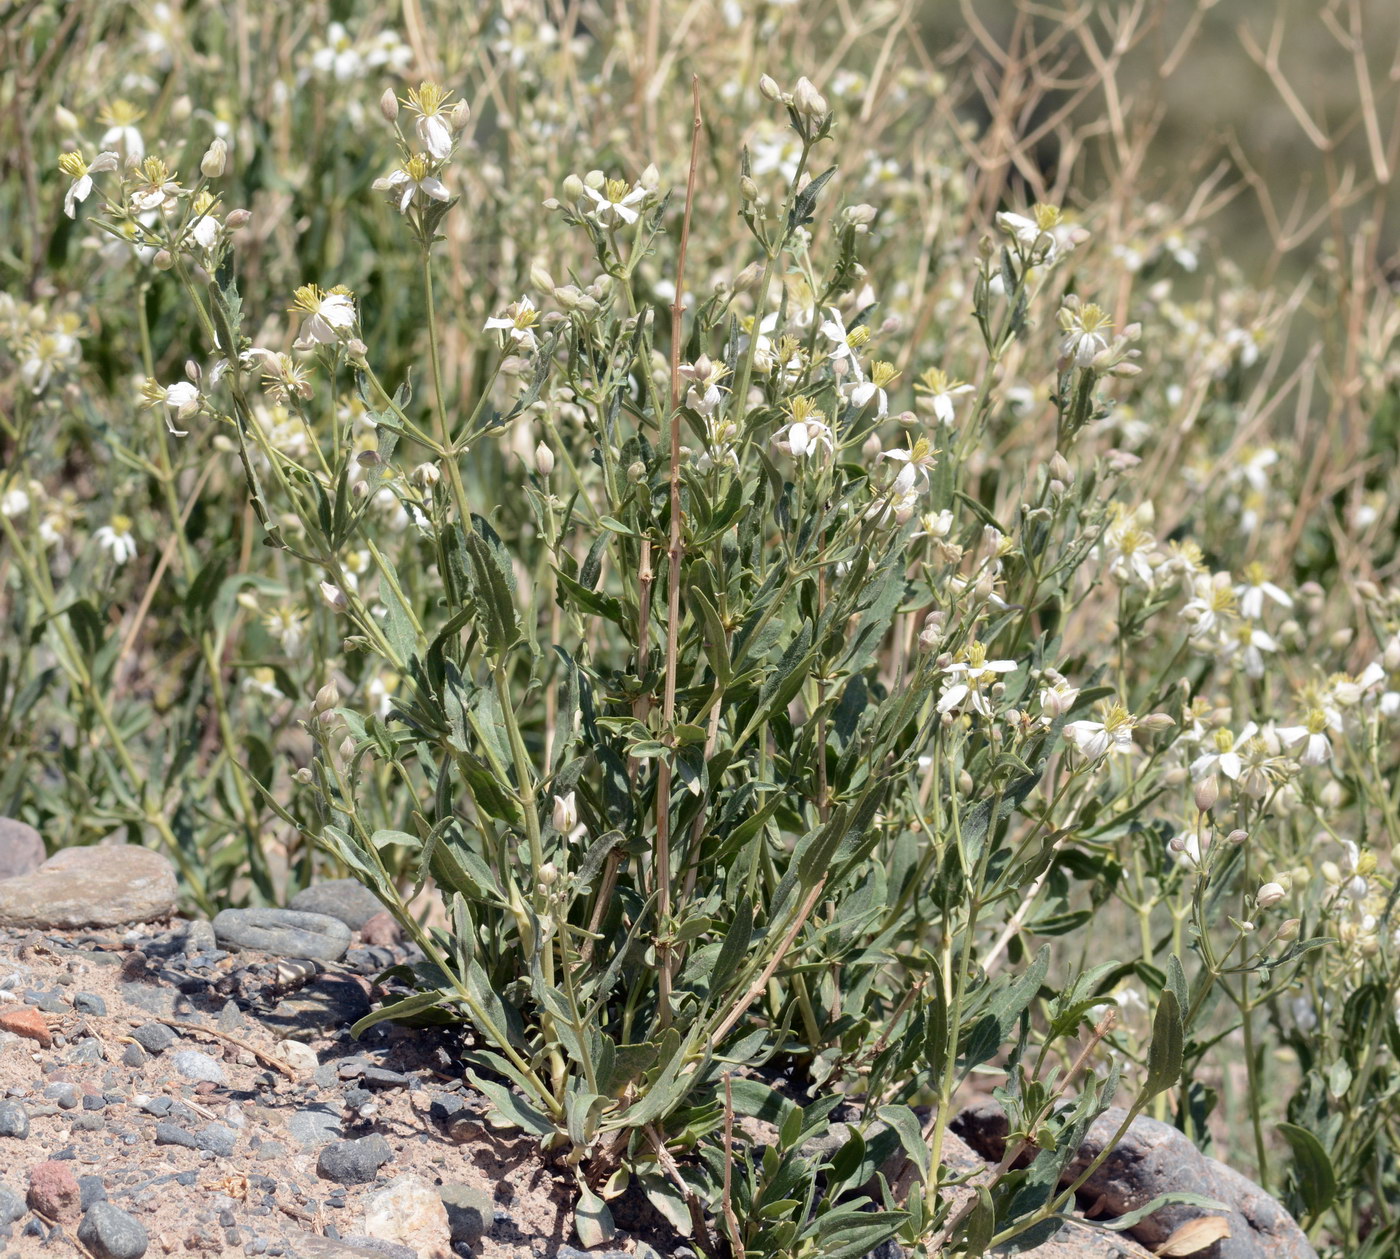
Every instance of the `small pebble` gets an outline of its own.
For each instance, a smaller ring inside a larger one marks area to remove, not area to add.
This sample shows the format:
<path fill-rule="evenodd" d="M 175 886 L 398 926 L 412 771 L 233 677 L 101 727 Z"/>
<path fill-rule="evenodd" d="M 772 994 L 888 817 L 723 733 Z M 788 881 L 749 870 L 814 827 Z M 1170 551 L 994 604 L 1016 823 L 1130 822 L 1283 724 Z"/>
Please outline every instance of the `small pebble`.
<path fill-rule="evenodd" d="M 357 1140 L 333 1141 L 322 1150 L 316 1168 L 321 1176 L 341 1184 L 361 1184 L 373 1182 L 379 1168 L 392 1159 L 392 1151 L 385 1139 L 377 1134 Z"/>
<path fill-rule="evenodd" d="M 173 1030 L 164 1024 L 151 1022 L 136 1027 L 131 1033 L 132 1037 L 143 1049 L 152 1054 L 160 1053 L 174 1044 L 177 1038 Z"/>
<path fill-rule="evenodd" d="M 107 1013 L 106 1003 L 100 995 L 84 992 L 74 993 L 73 1002 L 74 1009 L 80 1013 L 104 1017 Z"/>
<path fill-rule="evenodd" d="M 65 1110 L 74 1109 L 80 1104 L 82 1093 L 76 1084 L 65 1082 L 46 1085 L 42 1093 L 45 1097 L 57 1103 L 60 1108 Z"/>
<path fill-rule="evenodd" d="M 0 1183 L 0 1225 L 6 1226 L 20 1219 L 29 1212 L 22 1196 L 7 1184 Z"/>
<path fill-rule="evenodd" d="M 221 1086 L 228 1084 L 228 1077 L 222 1065 L 209 1054 L 196 1050 L 182 1050 L 173 1055 L 173 1064 L 178 1072 L 187 1079 L 198 1081 L 205 1081 Z"/>
<path fill-rule="evenodd" d="M 157 1124 L 155 1130 L 155 1141 L 157 1145 L 173 1145 L 192 1149 L 199 1148 L 199 1140 L 194 1134 L 173 1123 L 163 1122 Z"/>
<path fill-rule="evenodd" d="M 208 1123 L 197 1132 L 198 1147 L 220 1157 L 232 1157 L 237 1144 L 238 1134 L 235 1129 L 219 1123 Z"/>
<path fill-rule="evenodd" d="M 148 1056 L 140 1044 L 132 1043 L 124 1047 L 121 1060 L 124 1065 L 133 1068 L 138 1068 L 144 1065 L 148 1060 Z"/>
<path fill-rule="evenodd" d="M 22 1140 L 28 1136 L 30 1128 L 28 1114 L 24 1106 L 19 1101 L 8 1100 L 0 1102 L 0 1135 Z"/>

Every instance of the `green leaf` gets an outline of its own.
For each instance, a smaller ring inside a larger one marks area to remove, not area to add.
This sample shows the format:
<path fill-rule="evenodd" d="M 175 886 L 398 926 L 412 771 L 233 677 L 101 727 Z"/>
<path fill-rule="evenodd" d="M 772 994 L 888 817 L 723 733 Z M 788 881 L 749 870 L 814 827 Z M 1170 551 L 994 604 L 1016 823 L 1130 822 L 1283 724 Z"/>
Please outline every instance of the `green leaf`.
<path fill-rule="evenodd" d="M 1228 1214 L 1234 1209 L 1230 1206 L 1196 1193 L 1185 1191 L 1169 1191 L 1154 1198 L 1148 1203 L 1123 1215 L 1104 1221 L 1092 1221 L 1096 1226 L 1115 1231 L 1123 1231 L 1133 1228 L 1162 1207 L 1175 1204 L 1194 1206 L 1208 1210 Z"/>
<path fill-rule="evenodd" d="M 911 1108 L 905 1105 L 886 1105 L 877 1109 L 877 1116 L 894 1131 L 907 1155 L 920 1171 L 922 1180 L 926 1182 L 931 1170 L 931 1153 L 917 1116 Z"/>
<path fill-rule="evenodd" d="M 751 900 L 746 896 L 742 896 L 734 911 L 733 920 L 727 933 L 710 977 L 711 992 L 716 993 L 720 991 L 746 955 L 752 940 L 753 920 L 753 910 Z"/>
<path fill-rule="evenodd" d="M 1294 1180 L 1300 1196 L 1309 1215 L 1316 1217 L 1326 1210 L 1336 1198 L 1337 1188 L 1336 1175 L 1328 1154 L 1316 1136 L 1309 1129 L 1290 1123 L 1279 1123 L 1275 1128 L 1288 1143 L 1292 1151 Z"/>
<path fill-rule="evenodd" d="M 556 1130 L 548 1117 L 517 1096 L 507 1087 L 495 1081 L 488 1080 L 472 1070 L 467 1071 L 468 1078 L 493 1103 L 493 1113 L 506 1123 L 541 1136 L 552 1134 Z"/>
<path fill-rule="evenodd" d="M 606 1202 L 592 1191 L 580 1175 L 578 1179 L 579 1198 L 575 1208 L 575 1230 L 583 1247 L 590 1248 L 604 1244 L 616 1236 L 616 1229 L 611 1212 Z"/>
<path fill-rule="evenodd" d="M 976 1259 L 986 1252 L 996 1231 L 996 1215 L 995 1206 L 989 1190 L 984 1184 L 976 1187 L 976 1200 L 968 1216 L 963 1223 L 961 1231 L 965 1253 L 969 1259 Z"/>
<path fill-rule="evenodd" d="M 351 1037 L 356 1040 L 366 1031 L 377 1024 L 392 1020 L 405 1022 L 417 1015 L 441 1006 L 445 1007 L 451 998 L 451 994 L 442 989 L 414 994 L 394 1003 L 373 1011 L 356 1022 L 351 1028 Z"/>
<path fill-rule="evenodd" d="M 1152 1041 L 1149 1049 L 1147 1078 L 1144 1087 L 1144 1097 L 1152 1097 L 1173 1087 L 1178 1083 L 1181 1074 L 1184 1050 L 1184 1030 L 1180 1005 L 1174 991 L 1169 987 L 1162 992 L 1154 1019 Z"/>
<path fill-rule="evenodd" d="M 483 518 L 473 515 L 474 527 L 464 540 L 471 565 L 472 596 L 478 622 L 489 649 L 499 659 L 523 637 L 515 601 L 515 579 L 509 555 L 499 537 Z"/>

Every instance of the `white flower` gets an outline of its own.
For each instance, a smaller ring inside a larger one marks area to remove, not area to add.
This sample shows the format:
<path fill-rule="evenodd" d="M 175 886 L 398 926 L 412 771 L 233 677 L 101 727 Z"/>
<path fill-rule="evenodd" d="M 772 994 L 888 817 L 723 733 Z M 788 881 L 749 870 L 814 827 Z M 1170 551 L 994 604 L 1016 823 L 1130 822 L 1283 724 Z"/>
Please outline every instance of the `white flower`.
<path fill-rule="evenodd" d="M 137 214 L 164 210 L 173 203 L 183 190 L 163 160 L 157 157 L 151 157 L 144 160 L 139 167 L 138 175 L 141 182 L 130 192 L 131 207 Z"/>
<path fill-rule="evenodd" d="M 1193 580 L 1194 597 L 1182 608 L 1182 617 L 1192 623 L 1189 635 L 1194 639 L 1203 638 L 1220 623 L 1222 619 L 1235 613 L 1237 605 L 1235 594 L 1228 573 L 1218 572 L 1211 576 L 1201 574 Z"/>
<path fill-rule="evenodd" d="M 293 605 L 285 604 L 268 612 L 264 615 L 262 623 L 269 633 L 278 640 L 284 652 L 290 656 L 296 656 L 307 639 L 307 613 L 302 609 Z"/>
<path fill-rule="evenodd" d="M 987 660 L 985 645 L 974 640 L 961 650 L 956 659 L 942 669 L 945 675 L 958 680 L 945 690 L 938 703 L 937 710 L 941 713 L 947 713 L 964 705 L 985 716 L 992 716 L 989 700 L 984 689 L 994 684 L 998 675 L 1015 671 L 1018 666 L 1014 660 Z"/>
<path fill-rule="evenodd" d="M 905 495 L 911 491 L 920 492 L 927 490 L 929 483 L 929 473 L 936 461 L 936 452 L 926 438 L 920 436 L 909 449 L 897 448 L 882 452 L 877 458 L 893 460 L 903 465 L 896 477 L 893 486 L 896 495 Z"/>
<path fill-rule="evenodd" d="M 1214 747 L 1191 762 L 1190 771 L 1193 781 L 1200 781 L 1221 772 L 1232 781 L 1238 781 L 1244 768 L 1239 749 L 1245 746 L 1258 730 L 1257 724 L 1250 722 L 1236 736 L 1224 728 L 1215 731 L 1213 739 Z"/>
<path fill-rule="evenodd" d="M 27 513 L 31 503 L 30 495 L 21 487 L 15 486 L 5 491 L 0 498 L 0 514 L 8 518 L 13 518 Z"/>
<path fill-rule="evenodd" d="M 886 388 L 900 373 L 888 362 L 876 361 L 871 364 L 871 372 L 869 381 L 858 378 L 842 388 L 850 404 L 858 408 L 865 408 L 873 398 L 877 403 L 876 414 L 879 419 L 887 416 L 889 406 Z"/>
<path fill-rule="evenodd" d="M 1112 321 L 1104 310 L 1093 302 L 1082 306 L 1064 306 L 1059 313 L 1059 322 L 1064 336 L 1060 348 L 1060 357 L 1082 368 L 1090 366 L 1097 355 L 1109 346 Z"/>
<path fill-rule="evenodd" d="M 1303 725 L 1281 728 L 1277 732 L 1279 738 L 1286 747 L 1295 752 L 1299 763 L 1304 766 L 1317 766 L 1329 760 L 1332 754 L 1332 748 L 1326 732 L 1329 725 L 1328 717 L 1319 709 L 1315 708 L 1309 712 Z"/>
<path fill-rule="evenodd" d="M 118 154 L 112 151 L 101 151 L 90 165 L 85 162 L 77 151 L 63 154 L 59 160 L 59 169 L 73 180 L 65 196 L 64 207 L 65 214 L 71 219 L 75 217 L 76 205 L 86 200 L 93 189 L 92 174 L 116 169 L 119 162 Z"/>
<path fill-rule="evenodd" d="M 973 392 L 975 388 L 970 384 L 952 379 L 941 368 L 929 368 L 915 385 L 918 406 L 931 412 L 938 423 L 951 428 L 955 419 L 955 398 Z"/>
<path fill-rule="evenodd" d="M 1068 713 L 1077 699 L 1080 692 L 1079 688 L 1071 686 L 1064 678 L 1056 676 L 1048 686 L 1042 687 L 1038 694 L 1038 701 L 1041 707 L 1044 723 L 1049 724 Z"/>
<path fill-rule="evenodd" d="M 176 428 L 176 421 L 184 421 L 197 414 L 202 406 L 203 400 L 199 390 L 194 384 L 186 381 L 164 387 L 154 380 L 148 379 L 142 387 L 143 400 L 142 409 L 163 408 L 168 429 L 173 436 L 185 436 L 188 430 Z"/>
<path fill-rule="evenodd" d="M 641 205 L 648 196 L 647 189 L 639 185 L 630 187 L 625 180 L 608 179 L 600 189 L 585 185 L 584 192 L 594 203 L 594 207 L 589 213 L 601 226 L 610 227 L 638 222 L 639 210 L 633 207 Z"/>
<path fill-rule="evenodd" d="M 144 140 L 135 124 L 143 119 L 144 113 L 126 100 L 116 100 L 99 115 L 107 127 L 100 139 L 99 148 L 115 150 L 126 164 L 131 165 L 141 162 L 145 154 Z"/>
<path fill-rule="evenodd" d="M 324 293 L 316 285 L 306 285 L 297 289 L 294 295 L 295 305 L 293 309 L 299 309 L 308 315 L 302 325 L 300 338 L 292 344 L 298 349 L 308 349 L 320 344 L 335 344 L 342 339 L 341 334 L 353 328 L 356 320 L 353 299 L 348 289 L 338 286 Z"/>
<path fill-rule="evenodd" d="M 109 553 L 115 566 L 120 567 L 136 556 L 136 544 L 131 533 L 132 523 L 130 519 L 122 514 L 111 517 L 110 523 L 99 528 L 94 534 L 94 539 L 103 550 Z"/>
<path fill-rule="evenodd" d="M 418 115 L 415 121 L 415 128 L 419 140 L 430 155 L 438 161 L 446 160 L 450 156 L 453 145 L 453 132 L 447 104 L 451 94 L 433 82 L 423 82 L 418 89 L 410 89 L 405 104 Z"/>
<path fill-rule="evenodd" d="M 1133 751 L 1132 731 L 1137 721 L 1119 703 L 1106 707 L 1103 722 L 1083 720 L 1068 723 L 1064 728 L 1064 735 L 1071 740 L 1082 755 L 1094 761 L 1110 753 L 1126 753 Z"/>
<path fill-rule="evenodd" d="M 862 325 L 848 331 L 838 308 L 831 307 L 827 309 L 831 318 L 821 323 L 819 331 L 833 343 L 827 357 L 834 363 L 844 360 L 850 362 L 850 370 L 857 381 L 863 380 L 864 376 L 855 353 L 869 341 L 870 332 L 867 326 Z"/>
<path fill-rule="evenodd" d="M 484 331 L 500 330 L 506 333 L 505 339 L 520 349 L 530 351 L 537 347 L 538 341 L 533 328 L 539 313 L 528 296 L 522 296 L 520 300 L 507 307 L 503 315 L 489 318 L 484 325 Z"/>
<path fill-rule="evenodd" d="M 434 173 L 431 163 L 422 154 L 415 154 L 388 176 L 375 181 L 373 185 L 374 191 L 388 191 L 396 201 L 399 213 L 406 213 L 413 201 L 428 198 L 442 202 L 448 201 L 451 195 L 448 189 Z"/>
<path fill-rule="evenodd" d="M 1265 579 L 1263 565 L 1254 562 L 1245 569 L 1245 581 L 1234 588 L 1239 601 L 1240 611 L 1243 616 L 1255 621 L 1262 616 L 1263 604 L 1266 597 L 1282 607 L 1291 608 L 1294 601 L 1284 590 Z"/>
<path fill-rule="evenodd" d="M 828 457 L 834 452 L 834 436 L 824 414 L 816 409 L 809 398 L 800 395 L 789 402 L 790 422 L 773 434 L 772 443 L 775 448 L 799 461 L 815 454 L 823 447 Z"/>
<path fill-rule="evenodd" d="M 1237 657 L 1247 676 L 1260 679 L 1264 673 L 1263 653 L 1277 651 L 1278 645 L 1270 635 L 1247 622 L 1241 622 L 1235 629 L 1233 636 L 1227 641 L 1227 647 L 1232 656 Z"/>

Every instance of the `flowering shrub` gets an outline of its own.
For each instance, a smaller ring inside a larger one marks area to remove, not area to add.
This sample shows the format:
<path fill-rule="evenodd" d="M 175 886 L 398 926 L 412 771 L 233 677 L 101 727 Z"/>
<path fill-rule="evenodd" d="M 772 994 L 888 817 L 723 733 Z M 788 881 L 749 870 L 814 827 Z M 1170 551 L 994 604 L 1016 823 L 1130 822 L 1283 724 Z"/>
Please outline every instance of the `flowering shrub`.
<path fill-rule="evenodd" d="M 930 1255 L 1029 1245 L 1054 1233 L 1074 1199 L 1060 1179 L 1092 1121 L 1114 1102 L 1167 1119 L 1255 1175 L 1340 1255 L 1396 1242 L 1397 943 L 1393 920 L 1400 589 L 1387 584 L 1396 537 L 1394 299 L 1370 256 L 1329 255 L 1297 290 L 1253 288 L 1224 260 L 1204 285 L 1206 183 L 1185 219 L 1155 204 L 1061 206 L 1077 148 L 1051 176 L 1029 164 L 1024 119 L 971 137 L 949 78 L 928 72 L 882 17 L 819 91 L 805 31 L 829 30 L 827 16 L 724 7 L 710 39 L 637 35 L 622 19 L 542 24 L 506 5 L 444 43 L 348 21 L 311 40 L 270 6 L 253 33 L 165 10 L 120 75 L 100 16 L 58 32 L 58 6 L 35 6 L 16 32 L 29 64 L 67 68 L 39 88 L 54 175 L 6 196 L 48 206 L 4 265 L 27 281 L 2 297 L 5 803 L 72 843 L 121 829 L 172 854 L 193 907 L 278 901 L 318 870 L 348 870 L 372 887 L 422 953 L 380 978 L 390 998 L 363 1022 L 460 1022 L 471 1082 L 578 1180 L 577 1234 L 588 1245 L 614 1235 L 609 1203 L 632 1186 L 710 1254 L 860 1256 L 889 1236 Z M 963 1206 L 944 1150 L 950 1120 L 970 1088 L 992 1088 L 1010 1118 L 1007 1159 Z M 843 1099 L 857 1116 L 832 1155 L 810 1153 Z M 999 184 L 984 146 L 1001 144 L 1026 187 Z M 79 50 L 92 56 L 124 96 L 96 96 Z M 1085 90 L 1111 94 L 1113 68 L 1096 67 Z"/>

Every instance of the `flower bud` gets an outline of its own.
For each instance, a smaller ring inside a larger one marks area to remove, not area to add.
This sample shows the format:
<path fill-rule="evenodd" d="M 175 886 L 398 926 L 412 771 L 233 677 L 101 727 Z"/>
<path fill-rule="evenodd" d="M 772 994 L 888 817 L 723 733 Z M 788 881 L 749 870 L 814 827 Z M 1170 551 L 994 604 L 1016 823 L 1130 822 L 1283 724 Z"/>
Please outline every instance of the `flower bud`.
<path fill-rule="evenodd" d="M 353 758 L 356 750 L 356 742 L 352 736 L 347 735 L 341 742 L 338 748 L 338 754 L 342 760 L 349 760 Z"/>
<path fill-rule="evenodd" d="M 777 82 L 769 75 L 763 74 L 760 78 L 758 87 L 761 95 L 770 102 L 779 101 L 782 97 L 782 92 Z"/>
<path fill-rule="evenodd" d="M 322 686 L 317 692 L 314 699 L 315 712 L 319 715 L 339 706 L 341 696 L 333 679 Z"/>
<path fill-rule="evenodd" d="M 309 767 L 300 767 L 293 775 L 295 781 L 302 785 L 310 785 L 314 780 L 314 775 Z"/>
<path fill-rule="evenodd" d="M 345 611 L 349 605 L 348 600 L 343 590 L 334 584 L 323 581 L 319 583 L 321 596 L 328 606 L 337 611 Z"/>
<path fill-rule="evenodd" d="M 585 188 L 584 182 L 577 174 L 570 174 L 563 180 L 562 189 L 565 200 L 569 202 L 577 202 L 584 196 Z"/>
<path fill-rule="evenodd" d="M 1075 479 L 1073 469 L 1068 461 L 1060 452 L 1056 451 L 1051 458 L 1048 469 L 1051 477 L 1065 485 L 1071 485 Z"/>
<path fill-rule="evenodd" d="M 227 230 L 239 230 L 246 226 L 251 220 L 251 212 L 244 208 L 237 208 L 226 214 L 224 222 Z"/>
<path fill-rule="evenodd" d="M 160 249 L 153 257 L 152 264 L 157 270 L 164 271 L 168 271 L 173 268 L 175 260 L 173 254 L 167 249 Z"/>
<path fill-rule="evenodd" d="M 399 102 L 392 87 L 388 87 L 380 96 L 378 104 L 380 113 L 388 123 L 392 124 L 396 122 L 399 110 Z"/>
<path fill-rule="evenodd" d="M 1300 934 L 1301 926 L 1301 920 L 1297 918 L 1289 918 L 1280 926 L 1276 938 L 1282 942 L 1292 941 Z"/>
<path fill-rule="evenodd" d="M 1257 909 L 1264 910 L 1275 905 L 1285 898 L 1286 892 L 1282 885 L 1276 882 L 1267 882 L 1258 889 L 1255 898 Z"/>
<path fill-rule="evenodd" d="M 469 104 L 464 100 L 459 100 L 449 112 L 449 122 L 452 129 L 456 132 L 461 132 L 471 119 L 471 112 Z"/>
<path fill-rule="evenodd" d="M 798 80 L 793 93 L 793 107 L 799 115 L 814 119 L 824 117 L 828 111 L 827 103 L 807 77 L 803 76 Z"/>
<path fill-rule="evenodd" d="M 58 130 L 66 134 L 77 134 L 80 129 L 79 121 L 74 113 L 64 106 L 58 104 L 54 111 L 54 120 Z"/>
<path fill-rule="evenodd" d="M 1239 845 L 1245 843 L 1249 837 L 1248 832 L 1238 828 L 1228 833 L 1225 840 L 1232 845 Z"/>
<path fill-rule="evenodd" d="M 1170 729 L 1178 723 L 1166 713 L 1151 713 L 1142 718 L 1138 723 L 1139 728 L 1155 733 L 1162 732 Z"/>
<path fill-rule="evenodd" d="M 536 469 L 541 476 L 548 478 L 553 472 L 555 465 L 555 457 L 553 451 L 545 442 L 541 441 L 537 446 L 534 453 Z"/>
<path fill-rule="evenodd" d="M 226 173 L 228 150 L 226 141 L 221 137 L 215 137 L 201 160 L 201 173 L 208 178 L 217 178 Z"/>
<path fill-rule="evenodd" d="M 1197 809 L 1203 813 L 1210 812 L 1215 806 L 1219 797 L 1219 784 L 1216 775 L 1211 775 L 1198 783 L 1195 789 L 1194 798 Z"/>
<path fill-rule="evenodd" d="M 538 882 L 542 888 L 549 888 L 557 882 L 559 875 L 558 865 L 551 861 L 542 864 L 538 872 Z"/>
<path fill-rule="evenodd" d="M 575 793 L 571 791 L 565 796 L 554 796 L 551 820 L 555 831 L 567 836 L 578 826 L 578 818 Z"/>
<path fill-rule="evenodd" d="M 441 478 L 441 471 L 437 463 L 425 462 L 416 466 L 411 473 L 414 483 L 421 488 L 430 489 L 438 484 Z"/>
<path fill-rule="evenodd" d="M 646 466 L 642 461 L 638 460 L 630 464 L 627 469 L 627 475 L 629 480 L 634 483 L 638 483 L 644 479 L 646 475 Z"/>
<path fill-rule="evenodd" d="M 756 201 L 760 195 L 760 190 L 758 185 L 752 177 L 746 175 L 740 177 L 740 190 L 742 198 L 746 201 Z"/>

